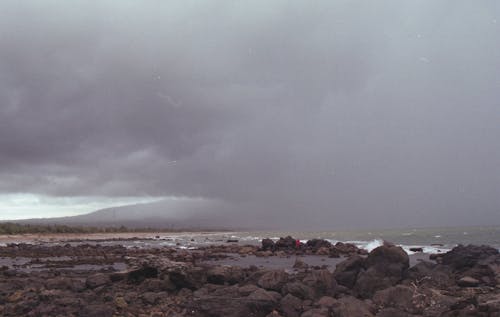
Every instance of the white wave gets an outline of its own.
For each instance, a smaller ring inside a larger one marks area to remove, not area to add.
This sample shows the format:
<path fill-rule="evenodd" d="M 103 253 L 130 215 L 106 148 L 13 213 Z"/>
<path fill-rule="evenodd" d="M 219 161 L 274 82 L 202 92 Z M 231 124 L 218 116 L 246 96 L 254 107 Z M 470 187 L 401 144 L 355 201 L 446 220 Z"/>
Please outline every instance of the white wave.
<path fill-rule="evenodd" d="M 375 239 L 370 241 L 356 240 L 347 241 L 344 243 L 350 243 L 355 245 L 359 248 L 367 250 L 369 252 L 370 252 L 374 249 L 382 245 L 383 245 L 383 240 L 379 239 Z"/>
<path fill-rule="evenodd" d="M 365 249 L 370 252 L 374 249 L 378 247 L 383 245 L 383 240 L 379 239 L 375 239 L 370 241 L 364 246 L 364 250 Z"/>
<path fill-rule="evenodd" d="M 332 239 L 324 239 L 329 242 L 333 245 L 337 244 L 337 243 L 341 241 L 333 239 Z"/>
<path fill-rule="evenodd" d="M 181 249 L 186 250 L 195 250 L 198 248 L 191 246 L 180 246 L 177 248 Z"/>
<path fill-rule="evenodd" d="M 243 241 L 259 241 L 263 239 L 264 238 L 262 238 L 258 236 L 245 236 L 243 237 L 233 236 L 231 237 L 238 238 Z"/>
<path fill-rule="evenodd" d="M 434 254 L 439 253 L 445 253 L 449 251 L 449 249 L 445 248 L 440 248 L 432 246 L 421 246 L 413 245 L 409 246 L 405 245 L 400 245 L 404 250 L 404 251 L 410 255 L 418 253 Z M 409 250 L 412 248 L 422 248 L 422 252 L 416 252 Z"/>

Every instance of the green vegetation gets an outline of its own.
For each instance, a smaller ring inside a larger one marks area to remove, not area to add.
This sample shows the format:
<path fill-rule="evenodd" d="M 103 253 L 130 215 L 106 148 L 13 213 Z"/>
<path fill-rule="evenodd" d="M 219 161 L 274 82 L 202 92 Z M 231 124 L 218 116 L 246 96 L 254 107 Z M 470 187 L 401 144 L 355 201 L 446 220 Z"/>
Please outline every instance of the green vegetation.
<path fill-rule="evenodd" d="M 49 225 L 23 224 L 12 223 L 8 222 L 9 223 L 0 223 L 0 235 L 27 234 L 47 234 L 70 233 L 78 233 L 82 234 L 93 233 L 115 233 L 138 232 L 169 232 L 192 231 L 201 231 L 199 230 L 175 228 L 166 229 L 154 228 L 129 228 L 124 226 L 110 227 L 80 226 L 57 225 L 59 224 Z M 211 230 L 202 230 L 206 232 Z"/>

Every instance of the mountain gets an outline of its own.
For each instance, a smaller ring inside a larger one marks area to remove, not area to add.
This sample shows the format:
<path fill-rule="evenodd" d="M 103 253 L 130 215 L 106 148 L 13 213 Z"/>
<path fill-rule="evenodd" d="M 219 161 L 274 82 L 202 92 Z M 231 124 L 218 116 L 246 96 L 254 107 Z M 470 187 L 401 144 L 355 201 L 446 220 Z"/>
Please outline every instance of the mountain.
<path fill-rule="evenodd" d="M 189 201 L 163 200 L 158 202 L 121 206 L 106 208 L 82 215 L 65 217 L 16 220 L 15 223 L 44 224 L 54 224 L 77 225 L 105 227 L 118 226 L 124 226 L 132 228 L 142 228 L 146 227 L 161 228 L 172 228 L 215 229 L 232 228 L 237 224 L 233 221 L 229 221 L 228 207 L 218 202 L 197 199 Z"/>

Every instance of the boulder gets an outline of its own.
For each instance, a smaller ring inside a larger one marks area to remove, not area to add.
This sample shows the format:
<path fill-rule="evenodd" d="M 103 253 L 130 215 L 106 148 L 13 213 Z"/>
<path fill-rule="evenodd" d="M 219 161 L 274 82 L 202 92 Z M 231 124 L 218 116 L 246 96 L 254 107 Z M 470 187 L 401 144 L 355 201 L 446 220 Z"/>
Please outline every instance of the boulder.
<path fill-rule="evenodd" d="M 295 246 L 296 240 L 290 236 L 288 236 L 284 238 L 280 237 L 280 238 L 275 244 L 275 249 L 278 250 L 291 250 L 295 249 Z"/>
<path fill-rule="evenodd" d="M 127 273 L 127 281 L 135 283 L 139 283 L 146 279 L 150 278 L 154 278 L 158 277 L 158 268 L 146 265 L 142 267 L 141 268 L 132 270 L 128 272 Z"/>
<path fill-rule="evenodd" d="M 479 260 L 485 259 L 491 256 L 498 255 L 499 251 L 493 247 L 482 245 L 483 246 L 469 245 L 467 246 L 459 245 L 443 255 L 441 259 L 442 264 L 446 265 L 450 265 L 453 269 L 458 270 L 462 270 L 470 268 L 477 264 Z"/>
<path fill-rule="evenodd" d="M 338 317 L 354 317 L 352 316 L 361 317 L 372 317 L 374 316 L 370 309 L 370 306 L 363 301 L 351 296 L 346 296 L 338 299 L 338 303 L 333 309 L 333 316 Z"/>
<path fill-rule="evenodd" d="M 83 291 L 86 287 L 86 284 L 84 280 L 80 279 L 74 279 L 66 277 L 54 277 L 56 278 L 47 279 L 45 282 L 45 287 L 48 289 L 71 290 L 77 292 Z"/>
<path fill-rule="evenodd" d="M 338 305 L 338 301 L 334 298 L 329 296 L 322 296 L 316 303 L 316 305 L 319 306 L 324 307 L 331 308 L 337 305 Z"/>
<path fill-rule="evenodd" d="M 384 245 L 378 247 L 371 251 L 368 256 L 365 260 L 365 267 L 376 267 L 382 271 L 389 266 L 388 270 L 391 271 L 393 266 L 397 266 L 402 271 L 409 268 L 409 258 L 407 253 L 402 248 L 386 242 L 385 241 Z"/>
<path fill-rule="evenodd" d="M 330 249 L 326 247 L 322 247 L 320 248 L 315 251 L 316 255 L 330 255 Z"/>
<path fill-rule="evenodd" d="M 468 276 L 478 280 L 480 284 L 484 284 L 493 287 L 500 283 L 500 255 L 492 255 L 484 259 L 478 260 L 476 264 L 471 268 L 460 270 L 457 274 L 459 278 Z"/>
<path fill-rule="evenodd" d="M 421 247 L 413 247 L 409 249 L 409 250 L 413 252 L 417 252 L 419 253 L 423 252 L 423 248 Z"/>
<path fill-rule="evenodd" d="M 293 266 L 293 268 L 298 269 L 306 269 L 310 266 L 301 259 L 297 257 Z"/>
<path fill-rule="evenodd" d="M 266 238 L 261 241 L 262 246 L 262 250 L 267 251 L 274 251 L 275 245 L 274 241 L 268 238 Z"/>
<path fill-rule="evenodd" d="M 332 245 L 329 241 L 322 239 L 313 239 L 307 241 L 306 246 L 309 249 L 311 249 L 315 252 L 322 248 L 329 249 L 333 246 Z"/>
<path fill-rule="evenodd" d="M 491 316 L 500 316 L 500 293 L 498 293 L 493 296 L 488 298 L 485 300 L 480 302 L 478 306 L 478 310 L 483 313 L 487 313 Z"/>
<path fill-rule="evenodd" d="M 418 317 L 422 315 L 416 315 L 410 314 L 406 312 L 400 310 L 396 308 L 383 308 L 385 309 L 381 309 L 376 315 L 376 317 Z"/>
<path fill-rule="evenodd" d="M 401 248 L 387 243 L 383 243 L 385 244 L 373 250 L 364 261 L 365 270 L 359 272 L 354 288 L 361 297 L 366 298 L 370 298 L 376 291 L 395 285 L 403 279 L 409 266 L 409 258 L 406 252 Z"/>
<path fill-rule="evenodd" d="M 469 276 L 466 276 L 461 278 L 457 281 L 457 285 L 458 285 L 462 287 L 475 287 L 479 286 L 480 282 L 476 279 Z"/>
<path fill-rule="evenodd" d="M 107 285 L 111 283 L 111 280 L 109 276 L 110 275 L 99 273 L 92 275 L 87 278 L 85 283 L 87 287 L 92 289 L 96 288 L 100 286 Z"/>
<path fill-rule="evenodd" d="M 212 317 L 219 316 L 232 317 L 251 316 L 252 313 L 247 305 L 247 301 L 245 299 L 237 297 L 222 297 L 206 295 L 201 297 L 195 298 L 190 310 L 199 313 L 194 316 L 208 316 Z M 261 314 L 259 316 L 265 317 L 267 314 Z"/>
<path fill-rule="evenodd" d="M 300 317 L 329 317 L 330 315 L 330 313 L 328 309 L 326 308 L 314 308 L 306 311 L 302 314 L 301 313 Z"/>
<path fill-rule="evenodd" d="M 431 262 L 425 261 L 421 261 L 409 269 L 406 273 L 406 278 L 409 284 L 412 282 L 417 283 L 421 285 L 426 285 L 430 287 L 443 288 L 447 288 L 453 286 L 455 283 L 451 269 L 447 266 L 439 265 Z"/>
<path fill-rule="evenodd" d="M 337 283 L 333 276 L 331 272 L 326 269 L 322 269 L 320 270 L 314 270 L 308 273 L 302 280 L 303 283 L 311 287 L 315 290 L 318 295 L 325 295 L 333 292 L 337 284 Z"/>
<path fill-rule="evenodd" d="M 161 292 L 146 292 L 142 294 L 141 293 L 141 297 L 144 302 L 144 303 L 152 305 L 156 304 L 159 300 L 160 298 L 165 297 L 167 295 Z"/>
<path fill-rule="evenodd" d="M 387 289 L 377 291 L 373 297 L 373 303 L 382 308 L 387 307 L 391 307 L 399 309 L 403 311 L 408 312 L 418 313 L 413 301 L 414 290 L 407 286 L 401 285 L 396 286 L 387 288 Z"/>
<path fill-rule="evenodd" d="M 125 309 L 124 308 L 128 307 L 128 304 L 126 300 L 122 297 L 116 297 L 114 300 L 114 304 L 119 308 Z"/>
<path fill-rule="evenodd" d="M 308 299 L 313 300 L 316 296 L 316 294 L 315 289 L 301 282 L 290 282 L 292 283 L 287 283 L 283 288 L 283 293 L 286 294 L 291 294 L 299 298 L 304 300 Z"/>
<path fill-rule="evenodd" d="M 251 246 L 244 246 L 240 248 L 239 247 L 238 253 L 241 255 L 250 255 L 254 254 L 257 250 L 255 247 Z"/>
<path fill-rule="evenodd" d="M 355 245 L 350 243 L 337 242 L 334 247 L 337 252 L 344 255 L 349 255 L 360 254 L 364 255 L 368 253 L 366 250 L 360 249 Z"/>
<path fill-rule="evenodd" d="M 291 294 L 288 294 L 282 298 L 280 302 L 281 311 L 283 312 L 285 316 L 290 317 L 299 317 L 302 305 L 302 300 L 295 296 Z"/>
<path fill-rule="evenodd" d="M 235 266 L 217 266 L 212 268 L 207 271 L 207 282 L 215 284 L 234 284 L 238 283 L 243 280 L 245 276 L 242 268 Z"/>
<path fill-rule="evenodd" d="M 255 285 L 251 284 L 243 286 L 242 286 L 238 288 L 238 293 L 242 296 L 247 296 L 251 294 L 253 292 L 259 288 Z"/>
<path fill-rule="evenodd" d="M 277 292 L 265 290 L 260 288 L 250 294 L 246 299 L 246 304 L 250 311 L 255 315 L 266 315 L 275 309 L 277 309 L 279 305 L 279 301 L 281 300 L 281 295 Z"/>
<path fill-rule="evenodd" d="M 95 316 L 104 317 L 109 317 L 113 316 L 114 309 L 110 305 L 104 304 L 91 304 L 89 305 L 85 305 L 81 311 L 79 316 L 84 317 L 97 317 Z"/>
<path fill-rule="evenodd" d="M 273 252 L 269 250 L 265 251 L 259 251 L 255 252 L 255 254 L 254 255 L 258 257 L 268 257 L 273 256 Z"/>
<path fill-rule="evenodd" d="M 282 270 L 271 270 L 273 271 L 269 271 L 261 276 L 257 281 L 257 285 L 263 288 L 268 290 L 281 291 L 281 289 L 288 279 L 288 274 L 286 273 Z"/>
<path fill-rule="evenodd" d="M 364 259 L 358 255 L 354 255 L 343 261 L 338 264 L 337 265 L 333 275 L 336 281 L 340 284 L 349 288 L 353 287 L 356 281 L 358 274 L 364 265 Z"/>
<path fill-rule="evenodd" d="M 206 282 L 206 272 L 204 268 L 198 267 L 193 267 L 188 269 L 175 269 L 169 272 L 168 273 L 168 277 L 171 282 L 179 289 L 186 288 L 192 290 L 198 289 L 203 286 Z"/>

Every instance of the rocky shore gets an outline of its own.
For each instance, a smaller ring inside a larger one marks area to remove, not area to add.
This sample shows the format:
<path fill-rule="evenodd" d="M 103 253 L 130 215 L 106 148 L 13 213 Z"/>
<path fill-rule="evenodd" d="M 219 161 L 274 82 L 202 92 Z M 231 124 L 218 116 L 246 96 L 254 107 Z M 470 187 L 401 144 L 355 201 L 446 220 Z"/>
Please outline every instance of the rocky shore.
<path fill-rule="evenodd" d="M 459 246 L 447 253 L 432 255 L 430 260 L 410 266 L 409 256 L 402 248 L 386 243 L 368 253 L 351 244 L 338 243 L 334 245 L 325 240 L 316 239 L 300 244 L 290 236 L 275 241 L 265 238 L 260 246 L 242 245 L 229 241 L 225 244 L 206 246 L 190 250 L 173 247 L 133 248 L 116 245 L 86 244 L 70 245 L 9 244 L 0 248 L 0 316 L 199 316 L 263 316 L 319 317 L 324 316 L 380 316 L 384 317 L 445 316 L 500 316 L 500 256 L 497 249 L 486 246 Z M 219 260 L 229 258 L 245 258 L 250 256 L 271 261 L 281 258 L 291 258 L 295 263 L 291 269 L 218 264 Z M 312 256 L 339 259 L 335 268 L 322 265 L 309 265 L 307 259 Z"/>

